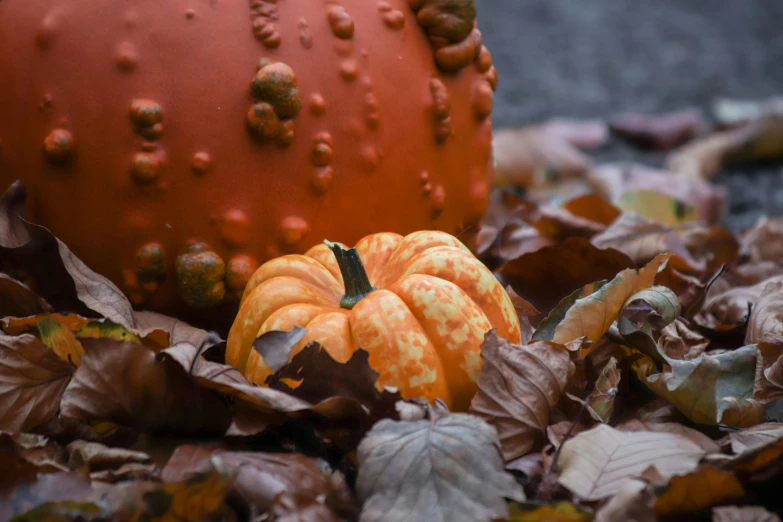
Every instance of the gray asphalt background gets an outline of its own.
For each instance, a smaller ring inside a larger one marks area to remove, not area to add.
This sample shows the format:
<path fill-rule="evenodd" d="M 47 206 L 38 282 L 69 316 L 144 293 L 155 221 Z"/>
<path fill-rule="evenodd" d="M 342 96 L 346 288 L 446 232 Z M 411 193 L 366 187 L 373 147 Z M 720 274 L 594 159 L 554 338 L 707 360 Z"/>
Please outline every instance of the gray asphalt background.
<path fill-rule="evenodd" d="M 555 116 L 591 118 L 632 110 L 653 114 L 694 106 L 708 109 L 716 96 L 744 99 L 760 99 L 783 94 L 783 2 L 776 0 L 476 0 L 481 31 L 500 75 L 493 120 L 497 127 L 531 124 Z M 728 226 L 736 230 L 752 225 L 760 214 L 783 214 L 783 168 L 777 164 L 761 168 L 721 173 L 716 181 L 730 189 Z M 661 163 L 661 155 L 639 154 L 626 147 L 615 145 L 599 154 L 599 159 L 639 159 L 653 165 Z"/>

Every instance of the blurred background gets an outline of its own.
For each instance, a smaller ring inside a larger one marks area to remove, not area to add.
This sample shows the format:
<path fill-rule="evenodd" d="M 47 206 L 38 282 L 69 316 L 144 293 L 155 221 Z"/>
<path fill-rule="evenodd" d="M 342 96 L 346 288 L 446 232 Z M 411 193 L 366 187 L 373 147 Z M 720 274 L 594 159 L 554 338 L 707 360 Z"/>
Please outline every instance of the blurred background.
<path fill-rule="evenodd" d="M 764 0 L 657 0 L 646 2 L 611 0 L 576 1 L 572 0 L 476 0 L 480 25 L 485 45 L 490 49 L 500 78 L 493 119 L 496 128 L 529 126 L 555 117 L 578 118 L 605 118 L 629 112 L 657 115 L 690 108 L 701 109 L 708 122 L 712 116 L 712 104 L 718 97 L 760 102 L 783 94 L 783 2 Z M 752 226 L 761 214 L 783 214 L 783 169 L 776 161 L 721 169 L 711 181 L 728 189 L 727 225 L 736 231 Z M 614 141 L 589 153 L 593 160 L 635 160 L 651 166 L 663 166 L 665 153 L 643 151 Z"/>

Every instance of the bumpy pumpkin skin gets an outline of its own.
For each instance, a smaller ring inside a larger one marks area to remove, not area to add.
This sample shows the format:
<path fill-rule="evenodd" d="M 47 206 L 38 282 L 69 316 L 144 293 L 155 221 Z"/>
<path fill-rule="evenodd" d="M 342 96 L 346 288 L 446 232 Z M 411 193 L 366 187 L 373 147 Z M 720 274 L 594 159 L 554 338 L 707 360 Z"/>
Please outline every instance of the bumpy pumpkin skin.
<path fill-rule="evenodd" d="M 0 0 L 0 186 L 20 178 L 28 188 L 28 218 L 49 228 L 91 267 L 117 283 L 137 306 L 177 314 L 189 303 L 211 303 L 216 295 L 209 284 L 201 285 L 209 295 L 178 295 L 177 288 L 193 288 L 176 269 L 189 244 L 205 244 L 217 267 L 225 265 L 225 290 L 221 305 L 240 296 L 250 267 L 285 253 L 301 253 L 328 236 L 351 243 L 380 229 L 406 233 L 427 228 L 472 233 L 484 210 L 491 177 L 491 108 L 497 73 L 474 25 L 473 0 L 230 0 L 226 1 L 158 0 Z M 460 6 L 454 15 L 443 14 L 452 4 Z M 154 250 L 154 274 L 151 278 L 149 257 Z"/>
<path fill-rule="evenodd" d="M 227 362 L 243 371 L 252 382 L 263 384 L 272 371 L 251 344 L 259 335 L 272 330 L 290 330 L 296 325 L 307 328 L 307 333 L 292 351 L 292 357 L 312 341 L 318 341 L 337 361 L 346 362 L 358 346 L 368 351 L 370 365 L 379 372 L 378 387 L 396 386 L 406 398 L 423 397 L 431 401 L 439 397 L 455 410 L 466 410 L 476 390 L 476 379 L 481 368 L 480 347 L 485 333 L 492 328 L 513 342 L 520 342 L 520 327 L 516 313 L 508 295 L 489 270 L 455 237 L 442 232 L 422 231 L 404 237 L 393 233 L 374 234 L 360 240 L 356 247 L 375 290 L 362 299 L 350 310 L 340 308 L 340 300 L 345 292 L 342 276 L 333 253 L 325 244 L 315 246 L 303 255 L 287 255 L 268 262 L 257 270 L 246 287 L 239 313 L 229 334 L 226 355 Z"/>

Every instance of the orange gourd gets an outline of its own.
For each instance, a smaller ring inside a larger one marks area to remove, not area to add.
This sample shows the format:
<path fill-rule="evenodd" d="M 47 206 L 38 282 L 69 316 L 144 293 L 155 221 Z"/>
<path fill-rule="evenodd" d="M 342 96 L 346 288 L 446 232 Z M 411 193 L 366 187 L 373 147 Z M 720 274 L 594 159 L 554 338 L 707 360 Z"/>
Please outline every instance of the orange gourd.
<path fill-rule="evenodd" d="M 476 390 L 476 380 L 481 368 L 480 347 L 485 333 L 492 328 L 513 342 L 520 342 L 520 325 L 510 298 L 491 272 L 456 238 L 443 232 L 423 231 L 403 236 L 392 233 L 372 234 L 361 239 L 353 249 L 345 250 L 341 245 L 327 242 L 314 247 L 303 255 L 287 255 L 267 262 L 254 273 L 245 290 L 239 312 L 229 334 L 226 355 L 227 362 L 243 371 L 249 380 L 261 385 L 273 371 L 251 344 L 261 334 L 274 330 L 289 330 L 298 325 L 307 329 L 306 335 L 291 351 L 291 358 L 311 341 L 318 341 L 336 361 L 346 362 L 359 346 L 369 353 L 369 364 L 379 373 L 377 387 L 396 386 L 405 398 L 443 399 L 453 410 L 466 410 Z"/>

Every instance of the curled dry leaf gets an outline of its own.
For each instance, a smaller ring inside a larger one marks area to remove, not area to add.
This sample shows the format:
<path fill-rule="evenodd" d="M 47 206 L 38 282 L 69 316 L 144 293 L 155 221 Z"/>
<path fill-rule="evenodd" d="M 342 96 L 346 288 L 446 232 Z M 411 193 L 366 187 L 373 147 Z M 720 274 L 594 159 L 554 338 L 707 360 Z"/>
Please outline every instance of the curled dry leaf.
<path fill-rule="evenodd" d="M 291 331 L 285 331 L 275 330 L 266 332 L 253 341 L 252 346 L 261 356 L 266 364 L 275 372 L 287 365 L 291 356 L 291 351 L 304 337 L 308 330 L 295 324 Z"/>
<path fill-rule="evenodd" d="M 599 192 L 612 202 L 618 201 L 625 193 L 644 190 L 655 191 L 679 200 L 697 209 L 699 218 L 710 224 L 720 223 L 724 218 L 727 206 L 725 189 L 711 185 L 699 179 L 694 179 L 678 176 L 673 173 L 634 163 L 611 163 L 599 166 L 591 171 L 589 179 Z"/>
<path fill-rule="evenodd" d="M 48 230 L 40 226 L 29 223 L 23 219 L 26 190 L 19 181 L 13 183 L 0 200 L 0 263 L 17 268 L 22 267 L 36 283 L 36 291 L 57 310 L 64 310 L 90 316 L 102 316 L 129 329 L 135 326 L 132 306 L 124 295 L 112 282 L 91 270 Z"/>
<path fill-rule="evenodd" d="M 675 226 L 696 221 L 700 218 L 697 209 L 679 199 L 655 190 L 644 189 L 625 192 L 615 201 L 615 205 L 623 212 L 640 216 L 646 219 L 662 225 Z"/>
<path fill-rule="evenodd" d="M 544 434 L 549 422 L 551 410 L 557 405 L 574 370 L 574 366 L 565 348 L 554 344 L 540 341 L 525 346 L 513 345 L 505 339 L 497 337 L 494 329 L 487 333 L 481 347 L 483 366 L 477 382 L 478 391 L 471 404 L 469 412 L 479 416 L 497 429 L 505 462 L 525 454 L 543 442 Z"/>
<path fill-rule="evenodd" d="M 59 444 L 41 435 L 28 433 L 16 433 L 0 432 L 0 451 L 8 455 L 12 454 L 17 455 L 25 462 L 35 466 L 38 473 L 49 473 L 59 471 L 68 471 L 69 469 L 65 464 L 65 451 Z"/>
<path fill-rule="evenodd" d="M 26 285 L 12 278 L 6 274 L 0 272 L 0 317 L 6 317 L 10 316 L 21 317 L 53 312 L 53 308 L 42 298 L 36 294 Z"/>
<path fill-rule="evenodd" d="M 743 235 L 742 240 L 743 248 L 748 255 L 751 261 L 763 261 L 780 262 L 783 258 L 783 217 L 770 218 L 766 216 L 761 216 L 754 227 Z"/>
<path fill-rule="evenodd" d="M 755 344 L 716 355 L 704 354 L 695 359 L 684 361 L 663 357 L 671 369 L 657 374 L 650 361 L 640 363 L 636 368 L 637 375 L 648 387 L 673 404 L 693 422 L 708 425 L 724 424 L 739 427 L 752 426 L 763 421 L 763 407 L 753 397 L 757 349 Z"/>
<path fill-rule="evenodd" d="M 777 276 L 750 286 L 741 286 L 730 289 L 722 293 L 711 296 L 706 300 L 703 311 L 696 317 L 699 324 L 707 327 L 719 325 L 744 325 L 749 319 L 751 310 L 756 310 L 758 302 L 767 285 L 772 283 L 783 284 L 783 276 Z"/>
<path fill-rule="evenodd" d="M 691 360 L 696 358 L 703 354 L 709 345 L 710 340 L 693 331 L 682 320 L 676 320 L 662 329 L 658 344 L 662 352 L 669 358 L 681 360 Z"/>
<path fill-rule="evenodd" d="M 615 406 L 615 401 L 621 377 L 621 371 L 617 369 L 617 360 L 612 356 L 609 361 L 603 368 L 587 401 L 587 408 L 590 415 L 598 422 L 608 423 L 613 415 Z"/>
<path fill-rule="evenodd" d="M 595 522 L 657 522 L 654 509 L 655 499 L 652 488 L 648 487 L 641 481 L 630 480 L 625 482 L 619 491 L 605 504 L 596 512 Z"/>
<path fill-rule="evenodd" d="M 82 339 L 85 352 L 82 362 L 65 391 L 61 403 L 61 415 L 83 421 L 106 421 L 147 431 L 189 434 L 222 434 L 230 423 L 229 410 L 223 398 L 211 390 L 200 387 L 177 363 L 156 353 L 150 348 L 132 342 L 103 339 Z"/>
<path fill-rule="evenodd" d="M 708 454 L 715 453 L 720 453 L 721 450 L 718 444 L 707 436 L 696 430 L 679 423 L 673 422 L 654 422 L 632 419 L 616 427 L 620 431 L 636 431 L 659 432 L 670 433 L 687 439 L 699 446 Z"/>
<path fill-rule="evenodd" d="M 247 510 L 276 520 L 327 521 L 337 522 L 355 517 L 353 499 L 340 473 L 331 473 L 324 461 L 299 454 L 280 454 L 253 452 L 234 452 L 202 446 L 184 445 L 176 449 L 162 472 L 162 477 L 166 482 L 186 481 L 203 471 L 212 456 L 218 456 L 226 469 L 236 475 L 231 488 L 231 493 L 241 499 Z"/>
<path fill-rule="evenodd" d="M 706 266 L 692 257 L 683 240 L 673 228 L 652 222 L 633 214 L 624 214 L 603 232 L 593 237 L 591 241 L 597 248 L 614 248 L 626 254 L 638 265 L 646 264 L 657 256 L 663 253 L 673 254 L 669 262 L 678 270 L 688 273 L 700 273 Z"/>
<path fill-rule="evenodd" d="M 640 476 L 649 466 L 654 466 L 662 476 L 667 477 L 692 471 L 705 453 L 703 449 L 684 437 L 664 432 L 622 432 L 603 424 L 579 434 L 565 442 L 558 460 L 560 471 L 559 482 L 578 496 L 587 501 L 601 500 L 617 494 L 626 482 Z"/>
<path fill-rule="evenodd" d="M 60 406 L 60 401 L 73 372 L 73 366 L 56 355 L 53 351 L 34 336 L 27 334 L 14 337 L 0 334 L 0 429 L 13 432 L 27 431 L 46 422 L 55 417 Z"/>
<path fill-rule="evenodd" d="M 767 337 L 772 337 L 783 336 L 783 281 L 779 280 L 771 280 L 766 283 L 761 294 L 752 309 L 748 322 L 745 340 L 746 344 L 751 344 L 756 343 Z"/>
<path fill-rule="evenodd" d="M 622 213 L 618 208 L 611 204 L 607 198 L 599 194 L 585 194 L 569 200 L 562 204 L 562 208 L 574 216 L 588 220 L 592 222 L 607 226 L 616 220 Z"/>
<path fill-rule="evenodd" d="M 203 352 L 217 341 L 209 338 L 210 332 L 190 325 L 173 317 L 147 311 L 135 311 L 134 315 L 136 324 L 136 331 L 143 337 L 156 336 L 160 337 L 158 344 L 164 347 L 173 346 L 180 343 L 188 343 L 198 347 L 202 347 Z M 166 336 L 159 336 L 160 332 L 167 334 Z"/>
<path fill-rule="evenodd" d="M 130 450 L 122 448 L 112 448 L 100 443 L 80 440 L 70 443 L 66 448 L 69 454 L 68 465 L 73 468 L 80 468 L 85 466 L 91 471 L 99 471 L 118 468 L 123 465 L 131 463 L 144 464 L 150 464 L 152 461 L 149 455 L 143 452 Z"/>
<path fill-rule="evenodd" d="M 742 430 L 730 433 L 729 438 L 732 452 L 737 455 L 764 447 L 775 443 L 783 439 L 783 423 L 765 423 Z"/>
<path fill-rule="evenodd" d="M 765 337 L 757 343 L 757 361 L 753 397 L 764 405 L 783 398 L 783 338 L 774 336 Z M 767 415 L 772 418 L 776 415 Z"/>
<path fill-rule="evenodd" d="M 781 522 L 781 518 L 759 506 L 725 506 L 713 508 L 713 522 Z"/>
<path fill-rule="evenodd" d="M 540 325 L 534 336 L 535 340 L 550 340 L 559 344 L 565 344 L 583 337 L 595 343 L 610 327 L 622 310 L 627 299 L 637 292 L 650 287 L 653 283 L 659 267 L 667 257 L 659 256 L 651 261 L 648 265 L 637 271 L 632 269 L 623 270 L 611 281 L 605 284 L 589 295 L 574 301 L 560 318 L 560 311 L 554 310 Z"/>
<path fill-rule="evenodd" d="M 668 288 L 660 286 L 654 286 L 635 293 L 627 299 L 618 318 L 618 330 L 628 346 L 632 347 L 651 357 L 657 358 L 658 354 L 657 350 L 659 338 L 664 327 L 672 323 L 680 314 L 681 308 L 677 296 Z"/>
<path fill-rule="evenodd" d="M 561 299 L 583 286 L 596 281 L 612 278 L 624 269 L 635 268 L 635 264 L 625 254 L 613 249 L 600 249 L 591 244 L 588 240 L 581 238 L 569 238 L 559 244 L 543 248 L 535 252 L 528 253 L 504 265 L 499 273 L 502 280 L 513 288 L 516 293 L 530 303 L 543 314 L 548 314 L 558 303 Z"/>
<path fill-rule="evenodd" d="M 693 471 L 673 477 L 663 493 L 657 497 L 655 504 L 655 512 L 660 517 L 697 513 L 717 504 L 736 501 L 744 497 L 746 493 L 739 479 L 734 473 L 713 466 L 703 465 Z"/>
<path fill-rule="evenodd" d="M 696 109 L 686 109 L 657 116 L 653 116 L 637 113 L 626 113 L 609 118 L 608 125 L 612 133 L 643 149 L 668 150 L 679 146 L 689 141 L 699 133 L 706 124 L 700 110 Z"/>
<path fill-rule="evenodd" d="M 471 521 L 488 521 L 509 516 L 505 498 L 520 501 L 526 500 L 521 488 L 503 469 L 500 447 L 495 430 L 476 416 L 464 414 L 445 414 L 435 411 L 429 420 L 410 422 L 383 420 L 376 424 L 358 447 L 359 470 L 357 492 L 364 503 L 360 519 L 364 522 L 379 521 L 425 521 L 434 520 Z"/>

